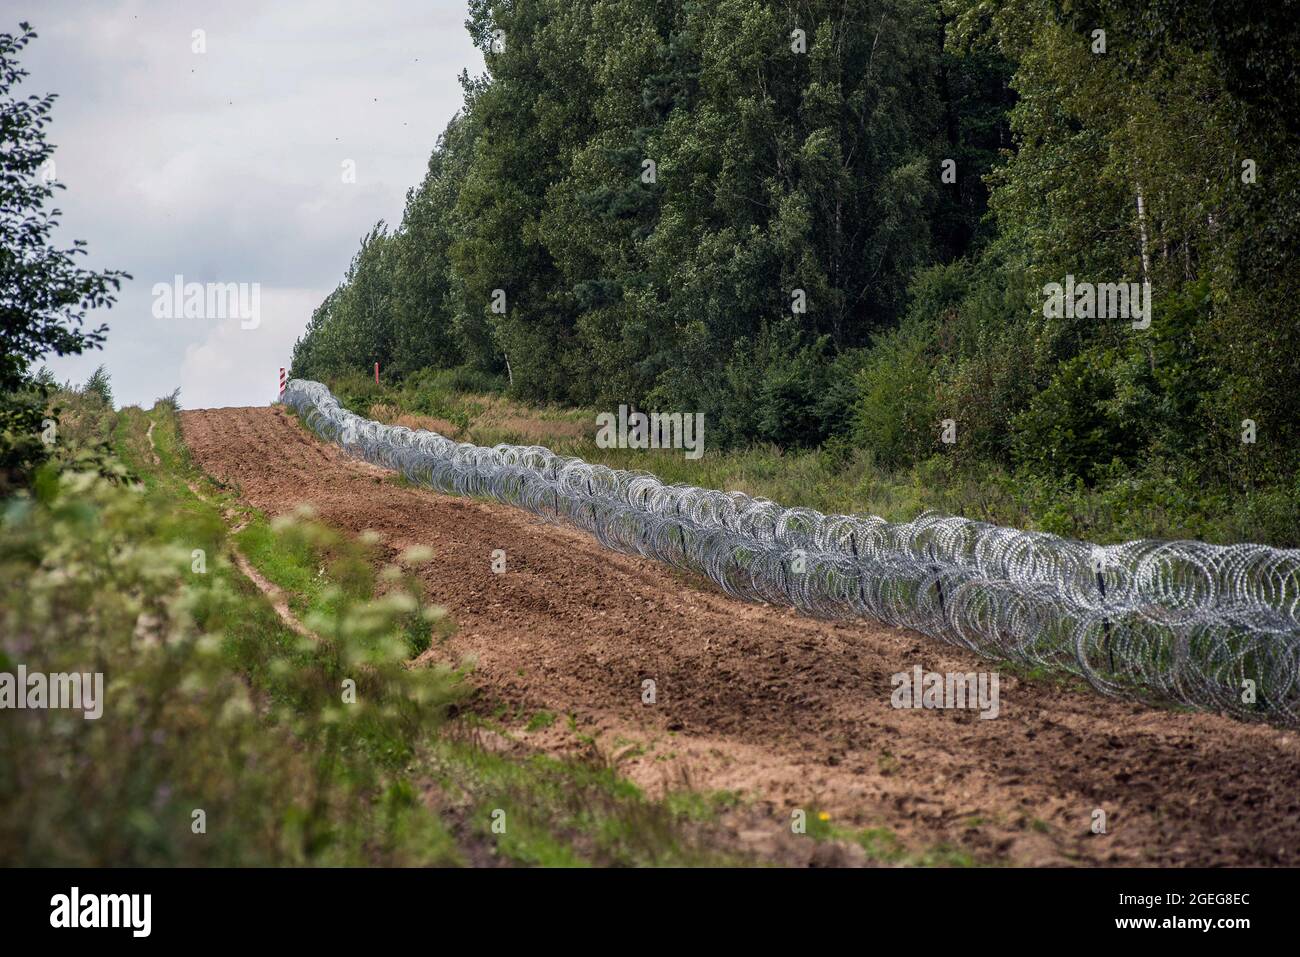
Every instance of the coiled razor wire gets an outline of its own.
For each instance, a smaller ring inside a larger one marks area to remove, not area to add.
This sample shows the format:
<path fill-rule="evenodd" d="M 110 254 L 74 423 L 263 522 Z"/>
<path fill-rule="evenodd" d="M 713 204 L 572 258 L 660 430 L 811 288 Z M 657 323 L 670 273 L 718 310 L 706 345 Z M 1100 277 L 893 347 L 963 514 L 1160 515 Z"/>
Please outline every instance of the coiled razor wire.
<path fill-rule="evenodd" d="M 411 481 L 450 494 L 489 498 L 589 532 L 607 547 L 706 576 L 737 599 L 788 605 L 812 616 L 871 619 L 919 631 L 990 659 L 1081 676 L 1105 695 L 1212 710 L 1289 725 L 1300 725 L 1300 552 L 1250 544 L 1219 546 L 1193 541 L 1138 540 L 1106 547 L 929 512 L 906 524 L 860 515 L 827 515 L 733 492 L 664 484 L 651 473 L 616 470 L 535 446 L 480 447 L 423 431 L 369 421 L 345 409 L 324 384 L 294 379 L 282 397 L 314 432 L 355 456 L 401 473 Z"/>

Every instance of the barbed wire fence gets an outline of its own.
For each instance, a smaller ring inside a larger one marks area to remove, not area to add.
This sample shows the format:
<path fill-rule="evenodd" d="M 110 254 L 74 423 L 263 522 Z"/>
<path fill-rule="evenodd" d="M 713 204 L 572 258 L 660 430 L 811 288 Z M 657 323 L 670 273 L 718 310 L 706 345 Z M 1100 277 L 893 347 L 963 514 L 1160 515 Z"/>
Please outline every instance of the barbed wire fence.
<path fill-rule="evenodd" d="M 828 515 L 743 494 L 664 483 L 650 473 L 617 470 L 534 446 L 481 447 L 428 432 L 374 422 L 346 410 L 324 384 L 293 379 L 281 397 L 315 433 L 365 461 L 400 472 L 410 481 L 449 494 L 489 498 L 583 530 L 608 547 L 705 576 L 734 598 L 791 606 L 819 618 L 866 618 L 919 631 L 992 660 L 1080 676 L 1105 695 L 1230 713 L 1238 717 L 1300 726 L 1300 552 L 1252 544 L 1217 546 L 1194 541 L 1139 540 L 1106 547 L 929 512 L 905 524 L 860 515 Z"/>

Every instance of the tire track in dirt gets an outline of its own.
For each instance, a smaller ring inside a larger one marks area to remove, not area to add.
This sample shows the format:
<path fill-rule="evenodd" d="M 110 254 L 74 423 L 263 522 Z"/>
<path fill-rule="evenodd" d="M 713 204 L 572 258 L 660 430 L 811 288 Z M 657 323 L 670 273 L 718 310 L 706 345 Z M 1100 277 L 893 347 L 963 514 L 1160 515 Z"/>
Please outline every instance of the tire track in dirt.
<path fill-rule="evenodd" d="M 919 634 L 866 622 L 822 622 L 789 610 L 741 603 L 647 560 L 610 552 L 577 531 L 546 525 L 522 510 L 397 485 L 387 473 L 315 440 L 279 407 L 182 412 L 183 432 L 198 464 L 217 480 L 236 486 L 246 502 L 275 516 L 309 502 L 324 521 L 353 532 L 377 531 L 390 557 L 411 544 L 430 545 L 437 557 L 421 571 L 429 599 L 449 607 L 459 627 L 454 638 L 428 653 L 476 660 L 474 679 L 489 702 L 501 701 L 529 714 L 540 709 L 576 717 L 521 736 L 538 748 L 569 755 L 595 744 L 630 778 L 653 792 L 679 785 L 740 791 L 771 808 L 773 828 L 787 828 L 791 808 L 824 809 L 840 824 L 889 827 L 914 849 L 950 841 L 981 857 L 1027 864 L 1300 865 L 1300 735 L 1269 727 L 1245 725 L 1221 716 L 1156 710 L 1002 672 L 1000 717 L 981 721 L 974 712 L 896 710 L 890 705 L 891 676 L 920 664 L 926 671 L 981 671 L 993 666 Z M 507 552 L 507 573 L 491 573 L 491 551 Z M 1096 808 L 1106 812 L 1107 835 L 1090 833 Z M 644 679 L 656 681 L 657 703 L 640 701 Z"/>

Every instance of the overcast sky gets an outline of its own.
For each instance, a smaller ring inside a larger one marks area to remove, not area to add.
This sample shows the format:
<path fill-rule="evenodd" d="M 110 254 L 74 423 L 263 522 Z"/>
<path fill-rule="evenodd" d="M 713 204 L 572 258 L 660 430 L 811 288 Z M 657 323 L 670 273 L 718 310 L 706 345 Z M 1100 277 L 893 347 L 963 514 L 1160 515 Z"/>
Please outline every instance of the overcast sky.
<path fill-rule="evenodd" d="M 104 350 L 46 362 L 60 380 L 83 381 L 98 363 L 107 364 L 118 404 L 145 404 L 179 387 L 184 408 L 264 404 L 275 397 L 278 372 L 317 304 L 338 284 L 362 236 L 378 219 L 399 223 L 407 189 L 419 184 L 437 136 L 461 105 L 460 72 L 482 73 L 483 61 L 464 28 L 464 0 L 314 0 L 265 2 L 174 0 L 42 0 L 25 10 L 6 2 L 3 29 L 16 32 L 18 20 L 29 19 L 38 35 L 22 56 L 29 75 L 18 94 L 58 92 L 50 130 L 57 179 L 68 188 L 56 193 L 63 245 L 78 237 L 89 243 L 88 265 L 131 273 L 114 308 L 91 315 L 110 324 Z M 260 283 L 260 323 L 214 319 L 154 318 L 152 287 L 180 275 L 189 283 Z M 193 52 L 195 30 L 203 30 L 206 53 Z M 344 162 L 355 162 L 355 183 L 344 182 Z"/>

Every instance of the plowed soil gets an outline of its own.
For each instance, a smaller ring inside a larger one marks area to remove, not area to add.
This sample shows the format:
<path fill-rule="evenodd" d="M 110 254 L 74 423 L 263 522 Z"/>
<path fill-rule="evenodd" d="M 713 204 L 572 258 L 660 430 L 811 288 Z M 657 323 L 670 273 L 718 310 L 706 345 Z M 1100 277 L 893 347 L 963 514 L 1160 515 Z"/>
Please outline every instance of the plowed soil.
<path fill-rule="evenodd" d="M 543 751 L 571 755 L 594 750 L 652 793 L 682 786 L 739 792 L 788 833 L 791 810 L 826 811 L 838 825 L 892 828 L 914 851 L 952 843 L 980 859 L 1020 864 L 1300 865 L 1300 734 L 1208 714 L 1185 714 L 1105 699 L 1084 688 L 1001 673 L 1000 715 L 983 721 L 972 711 L 898 710 L 891 706 L 891 676 L 917 666 L 939 672 L 990 670 L 990 664 L 921 635 L 868 622 L 832 623 L 808 619 L 788 609 L 740 603 L 654 563 L 610 552 L 579 532 L 548 525 L 521 510 L 402 486 L 384 472 L 313 439 L 281 408 L 232 408 L 182 413 L 184 436 L 199 466 L 271 516 L 310 502 L 322 520 L 352 532 L 375 531 L 388 560 L 410 545 L 430 545 L 437 557 L 422 569 L 427 598 L 447 607 L 459 626 L 453 639 L 427 654 L 474 661 L 482 708 L 510 714 L 512 733 Z M 529 717 L 544 711 L 559 716 L 552 724 L 525 732 Z M 506 552 L 506 573 L 492 572 L 492 552 Z M 643 681 L 655 681 L 656 702 L 643 703 Z M 1105 813 L 1105 835 L 1091 832 L 1098 810 Z M 741 837 L 763 842 L 762 830 Z"/>

